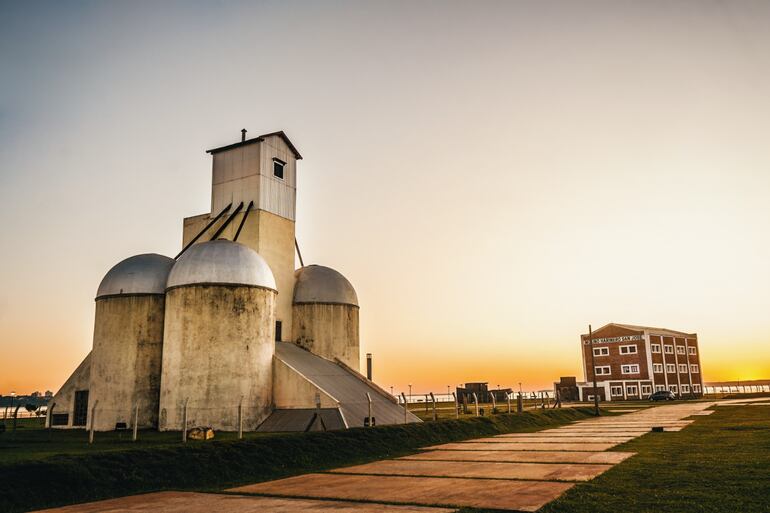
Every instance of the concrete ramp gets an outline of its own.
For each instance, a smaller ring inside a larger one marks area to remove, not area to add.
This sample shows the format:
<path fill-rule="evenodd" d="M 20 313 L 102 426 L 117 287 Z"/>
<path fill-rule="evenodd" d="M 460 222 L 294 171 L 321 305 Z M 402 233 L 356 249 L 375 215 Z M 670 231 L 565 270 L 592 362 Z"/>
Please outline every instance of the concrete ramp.
<path fill-rule="evenodd" d="M 369 411 L 368 407 L 367 392 L 372 401 L 372 413 L 377 425 L 399 424 L 421 422 L 413 413 L 404 414 L 404 410 L 392 396 L 358 373 L 343 364 L 325 359 L 289 342 L 276 342 L 275 358 L 284 376 L 275 383 L 276 411 L 260 427 L 259 431 L 265 431 L 279 419 L 272 418 L 279 415 L 282 419 L 282 430 L 300 431 L 304 429 L 303 421 L 310 419 L 315 393 L 319 394 L 322 410 L 337 409 L 344 428 L 363 427 Z"/>

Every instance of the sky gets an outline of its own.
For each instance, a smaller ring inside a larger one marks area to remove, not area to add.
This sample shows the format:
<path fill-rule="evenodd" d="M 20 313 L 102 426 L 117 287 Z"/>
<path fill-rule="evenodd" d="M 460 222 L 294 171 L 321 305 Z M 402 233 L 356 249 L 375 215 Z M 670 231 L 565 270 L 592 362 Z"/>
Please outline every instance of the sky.
<path fill-rule="evenodd" d="M 95 288 L 107 270 L 123 258 L 148 251 L 174 256 L 181 247 L 182 218 L 210 211 L 211 162 L 205 150 L 239 140 L 241 127 L 253 134 L 284 130 L 303 155 L 298 168 L 297 236 L 305 261 L 335 267 L 355 285 L 361 305 L 361 352 L 374 354 L 374 380 L 387 389 L 440 392 L 465 381 L 489 381 L 491 386 L 547 388 L 561 376 L 582 376 L 579 334 L 611 322 L 660 326 L 698 334 L 705 381 L 770 378 L 770 156 L 767 139 L 770 129 L 770 3 L 701 1 L 339 2 L 15 2 L 0 0 L 0 394 L 57 390 L 92 347 Z"/>

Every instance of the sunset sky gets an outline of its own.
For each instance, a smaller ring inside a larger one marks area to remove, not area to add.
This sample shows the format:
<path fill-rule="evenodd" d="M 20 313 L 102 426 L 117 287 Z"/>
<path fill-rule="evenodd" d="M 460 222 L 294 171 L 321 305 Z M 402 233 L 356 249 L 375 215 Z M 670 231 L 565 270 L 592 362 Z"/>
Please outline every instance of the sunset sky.
<path fill-rule="evenodd" d="M 211 162 L 204 150 L 239 140 L 241 127 L 253 135 L 284 129 L 303 155 L 298 171 L 297 237 L 306 262 L 332 266 L 352 280 L 360 298 L 362 353 L 374 353 L 374 380 L 387 389 L 441 392 L 464 381 L 488 381 L 493 385 L 547 389 L 559 376 L 582 375 L 579 334 L 612 321 L 698 332 L 705 381 L 770 378 L 770 11 L 770 2 L 568 1 L 515 2 L 0 2 L 0 393 L 57 390 L 91 348 L 96 287 L 108 269 L 123 258 L 148 251 L 174 256 L 181 247 L 182 218 L 210 211 Z"/>

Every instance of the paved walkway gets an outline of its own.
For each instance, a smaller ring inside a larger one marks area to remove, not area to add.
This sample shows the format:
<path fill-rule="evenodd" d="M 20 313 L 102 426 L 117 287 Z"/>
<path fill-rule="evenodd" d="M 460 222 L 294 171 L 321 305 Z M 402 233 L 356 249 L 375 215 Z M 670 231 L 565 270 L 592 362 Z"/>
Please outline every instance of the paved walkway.
<path fill-rule="evenodd" d="M 713 401 L 662 406 L 638 410 L 618 417 L 600 417 L 534 433 L 514 433 L 428 447 L 414 455 L 233 488 L 226 491 L 235 495 L 168 492 L 136 496 L 46 511 L 50 513 L 140 512 L 161 511 L 185 513 L 200 513 L 212 511 L 281 513 L 292 511 L 351 513 L 445 513 L 460 507 L 471 507 L 518 511 L 535 511 L 561 495 L 579 482 L 590 480 L 630 457 L 634 453 L 607 450 L 660 427 L 665 431 L 679 431 L 692 422 L 686 417 L 708 414 Z"/>

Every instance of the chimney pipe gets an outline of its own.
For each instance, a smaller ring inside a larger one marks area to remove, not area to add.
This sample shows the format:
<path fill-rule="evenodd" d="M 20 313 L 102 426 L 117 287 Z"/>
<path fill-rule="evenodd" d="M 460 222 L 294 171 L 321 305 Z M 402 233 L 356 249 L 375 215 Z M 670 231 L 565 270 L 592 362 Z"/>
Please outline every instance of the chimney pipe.
<path fill-rule="evenodd" d="M 372 381 L 372 356 L 371 352 L 366 354 L 367 368 L 367 373 L 366 375 L 368 380 Z"/>
<path fill-rule="evenodd" d="M 246 139 L 246 135 L 247 131 L 245 128 L 241 130 L 242 137 L 241 140 L 243 143 Z"/>

